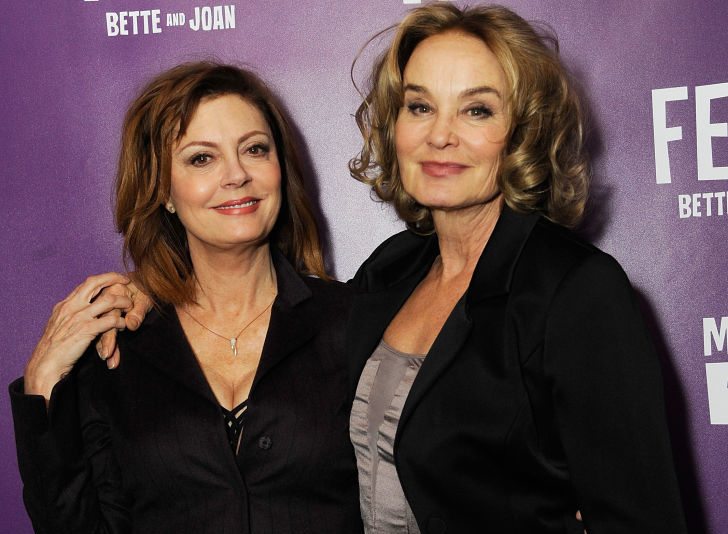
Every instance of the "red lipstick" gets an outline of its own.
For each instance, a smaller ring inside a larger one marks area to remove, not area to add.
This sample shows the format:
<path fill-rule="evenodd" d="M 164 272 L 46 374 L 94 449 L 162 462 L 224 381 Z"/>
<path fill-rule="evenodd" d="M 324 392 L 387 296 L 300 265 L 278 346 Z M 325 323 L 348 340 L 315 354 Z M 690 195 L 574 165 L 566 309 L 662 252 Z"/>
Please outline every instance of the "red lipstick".
<path fill-rule="evenodd" d="M 252 197 L 244 197 L 244 198 L 227 201 L 216 206 L 213 209 L 219 213 L 225 215 L 241 215 L 255 212 L 258 208 L 260 199 Z"/>

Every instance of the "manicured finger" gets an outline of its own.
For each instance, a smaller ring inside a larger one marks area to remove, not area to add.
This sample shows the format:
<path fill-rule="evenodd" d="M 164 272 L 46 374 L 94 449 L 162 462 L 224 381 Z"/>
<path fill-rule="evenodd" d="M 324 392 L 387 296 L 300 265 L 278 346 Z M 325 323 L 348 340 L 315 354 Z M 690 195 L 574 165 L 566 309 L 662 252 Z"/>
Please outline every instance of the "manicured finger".
<path fill-rule="evenodd" d="M 101 338 L 96 342 L 95 347 L 96 352 L 100 359 L 105 360 L 107 359 L 107 353 L 105 350 L 102 342 L 103 338 L 108 332 L 104 334 L 103 333 Z"/>
<path fill-rule="evenodd" d="M 117 333 L 115 329 L 113 329 L 103 333 L 99 339 L 96 346 L 98 355 L 101 359 L 106 360 L 112 354 L 115 349 L 116 345 L 116 337 Z"/>
<path fill-rule="evenodd" d="M 113 369 L 117 368 L 120 362 L 120 353 L 118 347 L 114 349 L 114 351 L 110 358 L 108 358 L 106 362 L 108 370 L 109 369 Z"/>

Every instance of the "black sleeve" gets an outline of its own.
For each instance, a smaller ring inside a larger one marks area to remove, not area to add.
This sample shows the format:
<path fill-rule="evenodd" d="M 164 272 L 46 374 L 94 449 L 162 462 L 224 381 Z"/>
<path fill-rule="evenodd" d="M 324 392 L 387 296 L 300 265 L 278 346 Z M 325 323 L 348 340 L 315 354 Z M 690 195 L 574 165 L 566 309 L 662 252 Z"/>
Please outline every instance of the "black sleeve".
<path fill-rule="evenodd" d="M 557 422 L 570 471 L 588 534 L 637 533 L 682 534 L 686 531 L 666 422 L 659 364 L 627 277 L 614 259 L 604 253 L 596 253 L 583 261 L 565 277 L 552 303 L 547 322 L 544 348 L 546 373 L 552 381 L 552 392 Z"/>
<path fill-rule="evenodd" d="M 93 395 L 99 395 L 104 380 L 99 381 L 98 370 L 91 361 L 79 362 L 73 371 L 54 386 L 47 410 L 44 398 L 38 395 L 24 395 L 23 378 L 17 380 L 9 385 L 19 467 L 24 487 L 23 494 L 25 505 L 36 533 L 49 534 L 99 534 L 132 532 L 127 502 L 122 494 L 120 471 L 112 450 L 109 425 Z"/>

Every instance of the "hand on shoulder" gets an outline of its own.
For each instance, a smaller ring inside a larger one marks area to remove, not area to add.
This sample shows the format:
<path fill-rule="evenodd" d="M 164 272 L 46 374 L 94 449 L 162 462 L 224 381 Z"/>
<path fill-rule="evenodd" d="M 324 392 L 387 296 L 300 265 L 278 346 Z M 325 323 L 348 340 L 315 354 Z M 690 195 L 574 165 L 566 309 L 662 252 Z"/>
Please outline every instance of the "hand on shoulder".
<path fill-rule="evenodd" d="M 132 309 L 132 301 L 127 295 L 109 292 L 102 293 L 104 289 L 116 284 L 125 285 L 130 282 L 126 276 L 116 273 L 106 273 L 88 278 L 78 286 L 63 300 L 54 306 L 53 311 L 42 336 L 34 350 L 26 366 L 24 377 L 25 394 L 41 395 L 48 400 L 54 387 L 71 369 L 89 345 L 100 333 L 113 329 L 125 328 L 125 323 L 120 313 Z"/>

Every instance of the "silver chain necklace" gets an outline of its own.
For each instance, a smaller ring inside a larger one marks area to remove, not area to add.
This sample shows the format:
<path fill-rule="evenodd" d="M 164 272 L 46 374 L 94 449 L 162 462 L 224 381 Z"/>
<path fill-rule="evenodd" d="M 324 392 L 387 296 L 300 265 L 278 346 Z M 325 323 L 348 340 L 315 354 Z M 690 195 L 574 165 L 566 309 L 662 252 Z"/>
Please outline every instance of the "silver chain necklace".
<path fill-rule="evenodd" d="M 237 342 L 239 338 L 248 327 L 250 326 L 266 312 L 273 304 L 276 297 L 274 296 L 273 300 L 259 313 L 250 321 L 244 325 L 238 333 L 233 337 L 228 337 L 216 332 L 201 322 L 184 308 L 179 308 L 194 321 L 206 330 L 218 337 L 224 339 L 229 342 L 233 357 L 236 357 L 238 353 L 237 346 Z"/>

